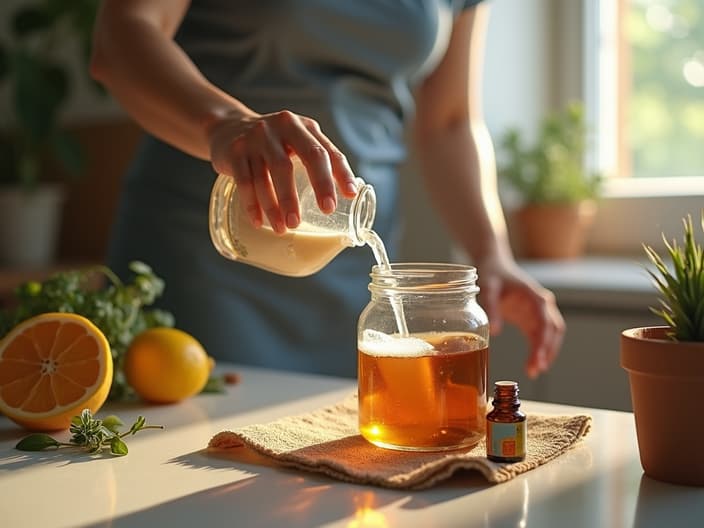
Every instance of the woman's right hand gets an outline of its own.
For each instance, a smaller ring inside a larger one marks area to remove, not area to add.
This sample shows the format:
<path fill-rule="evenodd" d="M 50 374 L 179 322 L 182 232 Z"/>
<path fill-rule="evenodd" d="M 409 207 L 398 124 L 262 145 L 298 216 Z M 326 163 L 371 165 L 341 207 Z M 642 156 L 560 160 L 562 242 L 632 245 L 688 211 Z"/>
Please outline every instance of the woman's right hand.
<path fill-rule="evenodd" d="M 293 175 L 292 155 L 297 155 L 306 167 L 320 209 L 327 214 L 336 208 L 335 182 L 342 196 L 351 198 L 356 194 L 353 175 L 345 157 L 322 131 L 314 120 L 286 110 L 260 115 L 229 94 L 213 85 L 200 71 L 174 39 L 176 33 L 190 4 L 190 0 L 173 0 L 169 3 L 158 0 L 102 0 L 95 27 L 91 63 L 92 76 L 104 85 L 142 127 L 157 138 L 195 157 L 210 161 L 216 171 L 235 178 L 247 213 L 255 226 L 261 225 L 266 215 L 275 232 L 282 233 L 300 223 L 300 207 Z"/>
<path fill-rule="evenodd" d="M 212 165 L 216 172 L 234 177 L 240 193 L 242 205 L 255 227 L 261 227 L 265 215 L 275 232 L 282 233 L 288 228 L 294 228 L 299 224 L 301 215 L 298 195 L 295 185 L 291 155 L 296 154 L 306 167 L 319 208 L 325 213 L 334 212 L 336 204 L 335 181 L 343 196 L 352 198 L 356 193 L 354 176 L 344 155 L 321 130 L 317 122 L 313 119 L 285 110 L 261 115 L 256 113 L 221 118 L 209 127 L 210 156 Z"/>

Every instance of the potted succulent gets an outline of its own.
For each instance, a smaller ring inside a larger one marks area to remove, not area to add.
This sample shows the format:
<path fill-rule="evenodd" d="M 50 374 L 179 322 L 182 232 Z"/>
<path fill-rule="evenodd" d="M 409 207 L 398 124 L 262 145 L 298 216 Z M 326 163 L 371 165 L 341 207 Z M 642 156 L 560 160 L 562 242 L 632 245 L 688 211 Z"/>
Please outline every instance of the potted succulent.
<path fill-rule="evenodd" d="M 499 181 L 515 193 L 519 202 L 509 219 L 511 231 L 517 254 L 525 258 L 543 258 L 547 259 L 574 258 L 583 252 L 587 231 L 591 224 L 596 210 L 596 199 L 600 196 L 602 179 L 600 174 L 585 169 L 584 157 L 587 134 L 582 103 L 572 101 L 563 109 L 547 115 L 541 122 L 536 141 L 527 145 L 520 131 L 514 128 L 508 130 L 502 139 L 500 146 L 503 161 L 498 168 Z"/>
<path fill-rule="evenodd" d="M 696 240 L 692 217 L 683 219 L 684 234 L 681 246 L 675 239 L 670 244 L 663 237 L 669 258 L 665 260 L 651 247 L 645 245 L 645 250 L 654 268 L 648 270 L 660 295 L 660 307 L 650 309 L 663 318 L 664 326 L 636 328 L 624 330 L 621 335 L 621 365 L 628 373 L 641 462 L 646 475 L 656 479 L 678 484 L 704 486 L 704 452 L 701 448 L 701 440 L 704 436 L 704 424 L 699 407 L 704 389 L 704 250 L 701 243 Z M 704 209 L 701 218 L 701 226 L 704 233 Z"/>
<path fill-rule="evenodd" d="M 68 100 L 72 86 L 72 52 L 81 49 L 87 59 L 98 0 L 79 0 L 68 2 L 60 0 L 40 0 L 32 4 L 20 3 L 10 18 L 9 36 L 0 40 L 0 92 L 6 97 L 1 101 L 4 119 L 0 129 L 0 265 L 42 265 L 51 260 L 61 211 L 62 189 L 57 176 L 46 171 L 46 161 L 55 161 L 65 174 L 75 175 L 83 171 L 84 157 L 80 145 L 72 136 L 65 132 L 59 121 L 61 111 Z"/>

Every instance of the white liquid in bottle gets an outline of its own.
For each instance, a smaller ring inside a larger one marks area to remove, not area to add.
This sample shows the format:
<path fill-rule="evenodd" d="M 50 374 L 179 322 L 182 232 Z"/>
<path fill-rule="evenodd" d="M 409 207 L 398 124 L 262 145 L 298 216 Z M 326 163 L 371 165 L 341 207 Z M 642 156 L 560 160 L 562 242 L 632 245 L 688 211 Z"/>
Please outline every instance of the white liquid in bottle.
<path fill-rule="evenodd" d="M 293 157 L 294 173 L 300 201 L 301 219 L 299 226 L 280 235 L 275 233 L 265 217 L 262 228 L 255 228 L 240 202 L 241 197 L 234 178 L 224 175 L 218 175 L 212 190 L 209 213 L 209 229 L 214 246 L 225 257 L 283 275 L 295 277 L 308 276 L 320 270 L 345 248 L 366 245 L 359 235 L 371 229 L 375 216 L 376 198 L 372 187 L 357 178 L 355 182 L 358 192 L 354 198 L 338 197 L 337 209 L 331 214 L 324 214 L 320 210 L 305 168 L 297 157 Z"/>
<path fill-rule="evenodd" d="M 211 238 L 217 250 L 227 258 L 245 263 L 276 273 L 293 277 L 303 277 L 316 273 L 347 247 L 367 245 L 371 248 L 379 268 L 390 273 L 391 267 L 383 241 L 372 228 L 376 209 L 376 197 L 372 187 L 359 178 L 355 180 L 357 187 L 357 196 L 350 199 L 338 196 L 338 206 L 332 214 L 325 214 L 320 211 L 306 169 L 300 159 L 295 156 L 291 158 L 294 168 L 294 175 L 300 199 L 301 219 L 300 225 L 281 235 L 276 234 L 264 218 L 264 225 L 258 229 L 254 227 L 244 211 L 234 178 L 223 175 L 218 176 L 211 192 L 209 216 L 209 226 Z M 408 331 L 400 297 L 391 300 L 400 336 L 408 336 Z"/>

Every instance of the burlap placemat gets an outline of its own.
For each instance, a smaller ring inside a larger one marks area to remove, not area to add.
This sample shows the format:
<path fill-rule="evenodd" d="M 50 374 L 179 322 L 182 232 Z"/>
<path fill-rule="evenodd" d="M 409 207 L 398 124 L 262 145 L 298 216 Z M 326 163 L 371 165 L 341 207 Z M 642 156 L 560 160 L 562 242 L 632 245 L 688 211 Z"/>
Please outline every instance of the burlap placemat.
<path fill-rule="evenodd" d="M 521 462 L 509 464 L 491 462 L 486 457 L 486 447 L 484 441 L 471 449 L 443 452 L 408 452 L 383 449 L 370 444 L 359 435 L 357 427 L 357 400 L 355 396 L 334 405 L 301 415 L 283 418 L 269 423 L 250 425 L 218 433 L 209 442 L 208 451 L 219 451 L 248 447 L 285 465 L 303 470 L 322 473 L 343 481 L 401 489 L 420 489 L 429 487 L 449 477 L 459 469 L 477 470 L 491 483 L 501 483 L 548 462 L 566 451 L 588 433 L 592 418 L 587 415 L 551 415 L 527 414 L 527 457 Z"/>

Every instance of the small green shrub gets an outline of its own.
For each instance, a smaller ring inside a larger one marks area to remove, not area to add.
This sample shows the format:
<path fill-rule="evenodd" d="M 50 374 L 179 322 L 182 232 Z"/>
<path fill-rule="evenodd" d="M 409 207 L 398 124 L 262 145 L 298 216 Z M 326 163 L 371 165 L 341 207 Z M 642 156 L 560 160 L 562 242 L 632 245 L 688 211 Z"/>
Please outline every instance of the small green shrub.
<path fill-rule="evenodd" d="M 84 154 L 78 141 L 60 126 L 59 117 L 73 90 L 73 80 L 69 55 L 76 48 L 80 50 L 86 65 L 90 50 L 91 36 L 99 0 L 36 0 L 32 3 L 21 2 L 11 14 L 8 34 L 0 34 L 0 88 L 8 95 L 9 119 L 0 133 L 0 184 L 19 185 L 28 190 L 32 189 L 40 178 L 42 160 L 46 157 L 56 159 L 70 175 L 80 174 L 84 167 Z M 86 66 L 84 77 L 88 78 Z"/>
<path fill-rule="evenodd" d="M 597 173 L 587 171 L 584 164 L 584 156 L 587 133 L 585 123 L 583 106 L 577 102 L 572 102 L 563 110 L 552 113 L 545 117 L 540 126 L 538 137 L 534 145 L 527 145 L 520 131 L 515 128 L 509 129 L 502 139 L 500 146 L 504 161 L 498 169 L 499 178 L 519 193 L 524 204 L 569 203 L 598 198 L 601 192 L 602 176 Z"/>
<path fill-rule="evenodd" d="M 668 335 L 673 339 L 679 341 L 704 341 L 704 250 L 701 243 L 695 240 L 694 228 L 692 218 L 689 214 L 683 221 L 684 231 L 682 246 L 674 239 L 669 243 L 663 234 L 663 238 L 669 255 L 669 265 L 652 247 L 645 245 L 644 248 L 649 259 L 655 266 L 655 270 L 647 270 L 661 295 L 659 308 L 650 308 L 653 312 L 663 318 L 670 329 Z M 701 214 L 701 228 L 704 233 L 704 209 Z"/>

